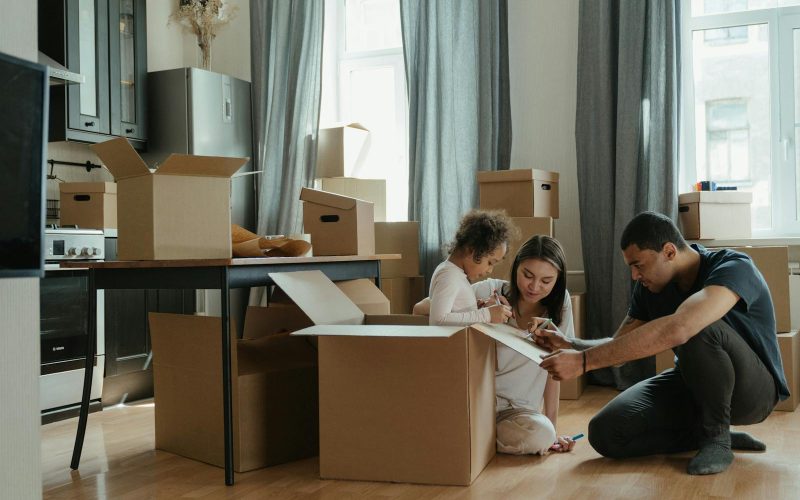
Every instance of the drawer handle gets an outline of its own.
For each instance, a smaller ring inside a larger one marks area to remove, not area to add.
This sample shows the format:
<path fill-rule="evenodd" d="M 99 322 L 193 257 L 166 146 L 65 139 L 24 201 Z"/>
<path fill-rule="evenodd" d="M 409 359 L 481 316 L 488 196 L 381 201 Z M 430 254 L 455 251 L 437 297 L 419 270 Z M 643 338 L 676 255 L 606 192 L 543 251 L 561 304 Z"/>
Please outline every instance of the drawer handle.
<path fill-rule="evenodd" d="M 94 121 L 87 121 L 86 123 L 85 121 L 85 126 L 88 127 L 92 127 L 96 124 L 95 123 Z"/>
<path fill-rule="evenodd" d="M 132 128 L 129 128 L 125 129 L 125 132 L 129 134 L 133 133 L 134 131 L 134 129 Z"/>
<path fill-rule="evenodd" d="M 321 222 L 327 223 L 330 222 L 338 222 L 339 220 L 339 216 L 337 215 L 324 215 L 320 217 Z"/>

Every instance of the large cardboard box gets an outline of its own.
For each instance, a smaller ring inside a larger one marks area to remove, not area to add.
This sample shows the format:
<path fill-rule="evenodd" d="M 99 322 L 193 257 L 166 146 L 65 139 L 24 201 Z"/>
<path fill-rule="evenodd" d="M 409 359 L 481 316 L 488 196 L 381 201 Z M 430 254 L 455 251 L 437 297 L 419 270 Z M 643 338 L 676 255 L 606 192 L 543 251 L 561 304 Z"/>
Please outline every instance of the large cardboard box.
<path fill-rule="evenodd" d="M 233 432 L 234 468 L 238 473 L 312 456 L 318 453 L 318 384 L 316 350 L 301 337 L 292 337 L 287 334 L 275 334 L 256 339 L 232 340 Z M 150 313 L 149 317 L 153 351 L 156 448 L 217 466 L 224 466 L 221 354 L 220 336 L 221 322 L 219 317 Z M 260 331 L 257 325 L 248 325 L 246 329 Z M 246 323 L 259 320 L 248 317 Z"/>
<path fill-rule="evenodd" d="M 356 304 L 363 313 L 367 315 L 385 315 L 394 313 L 391 309 L 389 298 L 380 293 L 376 293 L 376 289 L 372 281 L 367 279 L 356 279 L 356 280 L 337 281 L 335 284 L 345 295 L 351 301 Z"/>
<path fill-rule="evenodd" d="M 511 241 L 506 252 L 505 258 L 494 267 L 490 277 L 501 279 L 509 280 L 512 266 L 518 250 L 529 238 L 535 235 L 540 235 L 554 236 L 553 221 L 552 217 L 512 217 L 512 220 L 519 230 L 519 237 Z"/>
<path fill-rule="evenodd" d="M 381 278 L 380 285 L 380 289 L 388 299 L 390 303 L 390 310 L 391 314 L 411 314 L 414 305 L 426 297 L 425 288 L 425 281 L 423 276 L 416 276 L 412 277 Z"/>
<path fill-rule="evenodd" d="M 508 215 L 514 217 L 559 217 L 559 196 L 558 191 L 559 173 L 533 169 L 514 169 L 510 170 L 478 172 L 478 178 L 481 209 L 504 209 Z"/>
<path fill-rule="evenodd" d="M 315 177 L 358 177 L 368 150 L 367 143 L 369 136 L 368 130 L 359 123 L 351 123 L 346 125 L 340 124 L 319 129 L 316 173 Z"/>
<path fill-rule="evenodd" d="M 800 326 L 792 323 L 790 300 L 790 282 L 788 252 L 788 246 L 775 246 L 773 247 L 732 247 L 732 249 L 749 255 L 754 263 L 766 280 L 774 306 L 777 332 L 788 332 Z"/>
<path fill-rule="evenodd" d="M 401 260 L 386 260 L 381 263 L 381 278 L 413 277 L 420 275 L 419 244 L 419 222 L 415 221 L 407 222 L 375 222 L 375 240 L 376 254 L 401 254 Z"/>
<path fill-rule="evenodd" d="M 117 180 L 118 230 L 117 254 L 120 260 L 150 260 L 231 258 L 231 234 L 230 177 L 247 162 L 248 158 L 215 157 L 172 154 L 153 173 L 125 138 L 118 138 L 90 146 Z"/>
<path fill-rule="evenodd" d="M 790 397 L 783 401 L 779 402 L 775 409 L 781 411 L 794 411 L 800 402 L 800 335 L 797 330 L 791 332 L 778 334 L 778 340 L 782 361 L 785 376 L 789 387 Z"/>
<path fill-rule="evenodd" d="M 102 229 L 117 228 L 117 184 L 112 182 L 82 182 L 78 183 L 66 182 L 59 184 L 60 196 L 60 222 L 61 226 L 75 225 L 79 228 L 94 229 Z"/>
<path fill-rule="evenodd" d="M 374 218 L 375 222 L 384 222 L 386 219 L 386 181 L 383 179 L 364 179 L 340 177 L 334 178 L 321 178 L 315 179 L 315 188 L 319 190 L 329 192 L 367 201 L 373 203 L 374 207 Z"/>
<path fill-rule="evenodd" d="M 585 338 L 586 310 L 585 297 L 585 293 L 582 292 L 578 293 L 571 293 L 570 296 L 572 308 L 575 334 L 576 338 Z M 586 375 L 582 375 L 575 379 L 560 382 L 560 399 L 570 400 L 579 399 L 587 384 L 587 379 Z"/>
<path fill-rule="evenodd" d="M 367 316 L 319 271 L 291 273 L 271 273 L 270 277 L 300 306 L 316 325 L 292 334 L 318 337 L 320 376 L 320 476 L 324 478 L 457 485 L 469 485 L 495 455 L 495 340 L 537 361 L 543 352 L 507 325 L 476 324 L 469 327 L 415 326 L 428 320 L 420 316 Z"/>
<path fill-rule="evenodd" d="M 311 234 L 312 252 L 315 256 L 328 255 L 375 255 L 375 239 L 373 209 L 373 204 L 362 200 L 308 188 L 302 188 L 300 198 L 303 202 L 303 212 L 304 232 Z"/>
<path fill-rule="evenodd" d="M 679 194 L 679 212 L 681 228 L 684 238 L 692 240 L 697 239 L 750 238 L 752 233 L 751 224 L 751 211 L 752 193 L 735 191 L 700 191 Z"/>

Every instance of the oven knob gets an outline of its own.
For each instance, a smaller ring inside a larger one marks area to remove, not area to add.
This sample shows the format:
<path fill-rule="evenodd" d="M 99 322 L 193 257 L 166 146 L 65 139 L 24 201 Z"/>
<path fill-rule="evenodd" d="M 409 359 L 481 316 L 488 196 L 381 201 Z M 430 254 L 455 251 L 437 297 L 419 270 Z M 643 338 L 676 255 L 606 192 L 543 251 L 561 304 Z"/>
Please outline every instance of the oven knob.
<path fill-rule="evenodd" d="M 100 249 L 96 247 L 92 247 L 91 251 L 91 255 L 96 256 L 100 254 L 101 253 Z"/>
<path fill-rule="evenodd" d="M 69 256 L 73 256 L 77 255 L 77 249 L 73 247 L 68 249 L 66 255 Z"/>
<path fill-rule="evenodd" d="M 83 247 L 80 252 L 80 256 L 88 256 L 90 255 L 89 248 L 85 247 Z"/>

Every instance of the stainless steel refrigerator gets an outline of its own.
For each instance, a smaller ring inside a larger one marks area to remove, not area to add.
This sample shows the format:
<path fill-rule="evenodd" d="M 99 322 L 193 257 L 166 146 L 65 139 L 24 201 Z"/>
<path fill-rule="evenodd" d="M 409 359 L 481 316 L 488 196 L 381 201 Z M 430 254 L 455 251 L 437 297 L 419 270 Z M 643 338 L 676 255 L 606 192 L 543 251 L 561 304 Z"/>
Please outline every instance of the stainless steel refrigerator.
<path fill-rule="evenodd" d="M 252 128 L 250 83 L 233 77 L 196 68 L 181 68 L 148 73 L 148 139 L 147 152 L 142 156 L 153 169 L 170 154 L 175 153 L 212 156 L 252 157 Z M 232 222 L 255 232 L 255 192 L 254 175 L 239 175 L 253 170 L 252 161 L 244 165 L 231 180 L 231 196 Z M 208 291 L 198 291 L 197 311 L 211 314 L 219 314 L 219 294 Z M 237 327 L 241 331 L 248 289 L 232 290 L 231 297 L 232 313 L 237 322 Z"/>

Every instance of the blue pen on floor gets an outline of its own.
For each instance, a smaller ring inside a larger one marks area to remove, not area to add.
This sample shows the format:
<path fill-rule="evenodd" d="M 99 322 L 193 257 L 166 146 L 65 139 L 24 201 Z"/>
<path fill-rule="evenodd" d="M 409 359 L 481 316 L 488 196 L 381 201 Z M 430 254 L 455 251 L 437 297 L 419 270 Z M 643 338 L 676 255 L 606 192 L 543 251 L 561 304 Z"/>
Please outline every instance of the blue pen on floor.
<path fill-rule="evenodd" d="M 573 436 L 572 435 L 572 440 L 575 441 L 576 441 L 584 437 L 584 434 L 582 433 L 580 433 Z"/>

